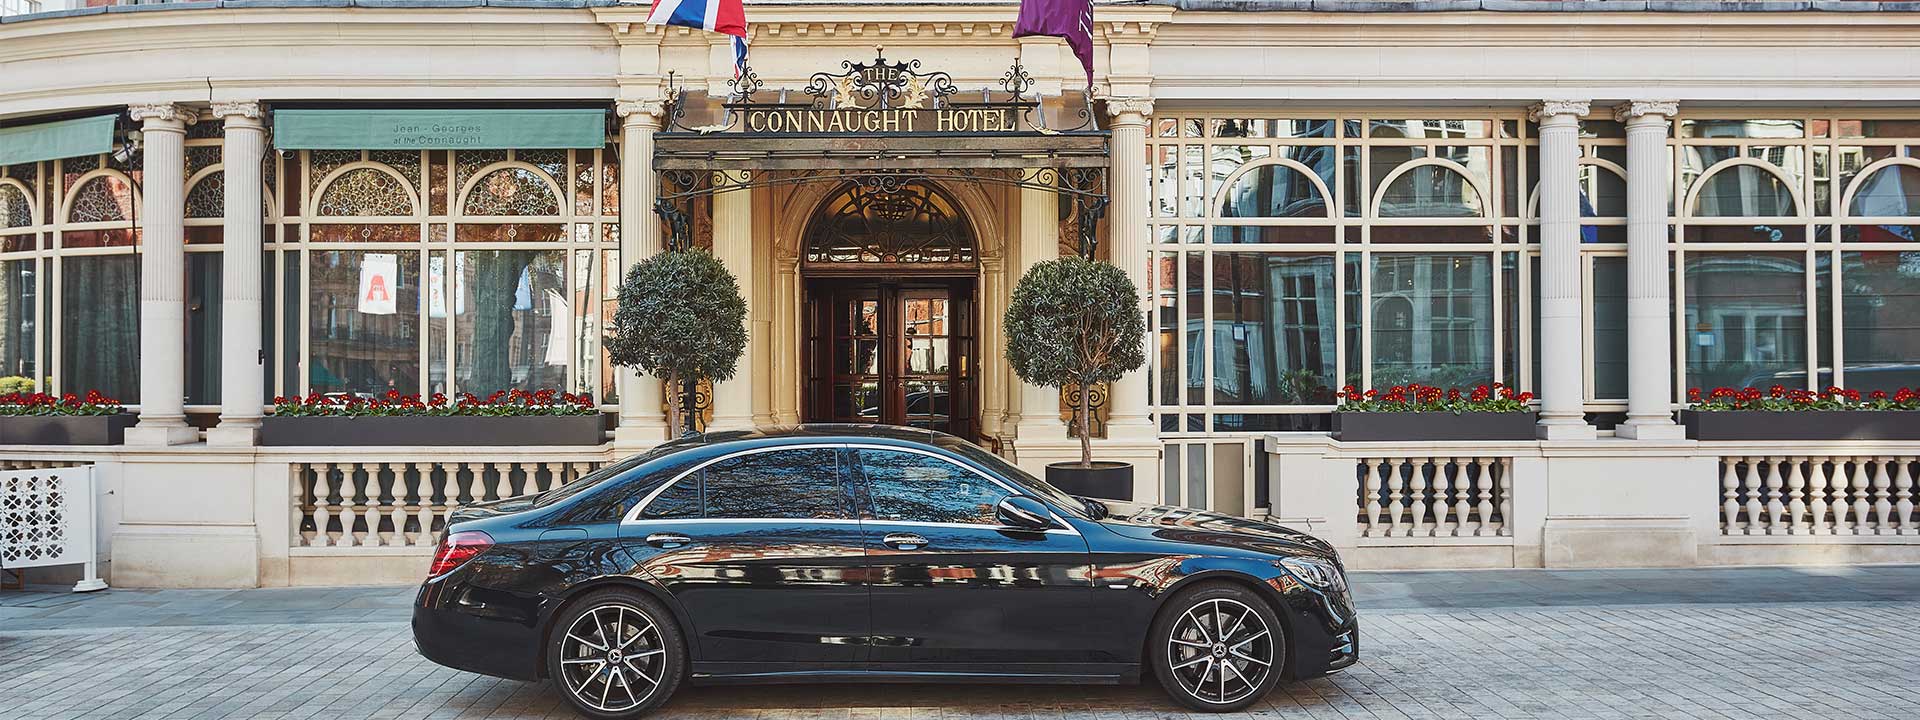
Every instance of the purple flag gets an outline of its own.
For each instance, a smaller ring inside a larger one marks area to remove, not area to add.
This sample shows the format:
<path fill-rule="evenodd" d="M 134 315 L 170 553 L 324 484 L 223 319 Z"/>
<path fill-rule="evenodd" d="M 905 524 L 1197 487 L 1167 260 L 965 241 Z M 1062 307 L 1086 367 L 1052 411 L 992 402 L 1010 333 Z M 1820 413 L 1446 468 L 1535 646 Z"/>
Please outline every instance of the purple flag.
<path fill-rule="evenodd" d="M 1083 64 L 1090 89 L 1093 83 L 1092 0 L 1022 0 L 1013 36 L 1049 36 L 1063 38 Z"/>

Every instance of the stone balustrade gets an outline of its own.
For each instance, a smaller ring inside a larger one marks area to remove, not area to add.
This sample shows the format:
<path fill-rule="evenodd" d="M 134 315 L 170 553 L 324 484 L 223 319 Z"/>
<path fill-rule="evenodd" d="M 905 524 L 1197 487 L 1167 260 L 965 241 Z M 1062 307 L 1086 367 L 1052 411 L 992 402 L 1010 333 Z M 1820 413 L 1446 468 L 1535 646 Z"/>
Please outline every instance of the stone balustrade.
<path fill-rule="evenodd" d="M 1397 538 L 1484 538 L 1512 536 L 1505 519 L 1512 514 L 1511 479 L 1513 468 L 1512 457 L 1434 455 L 1430 456 L 1362 458 L 1356 464 L 1359 537 L 1364 539 L 1390 541 Z"/>
<path fill-rule="evenodd" d="M 437 543 L 449 514 L 461 505 L 541 493 L 581 478 L 603 464 L 599 459 L 565 458 L 561 459 L 439 460 L 405 460 L 362 462 L 297 462 L 289 465 L 294 514 L 292 548 L 324 548 L 349 552 L 355 548 L 418 548 L 427 553 Z"/>
<path fill-rule="evenodd" d="M 1768 455 L 1730 456 L 1721 458 L 1722 517 L 1721 535 L 1733 537 L 1861 537 L 1920 536 L 1920 517 L 1915 516 L 1915 478 L 1920 456 L 1910 455 Z"/>

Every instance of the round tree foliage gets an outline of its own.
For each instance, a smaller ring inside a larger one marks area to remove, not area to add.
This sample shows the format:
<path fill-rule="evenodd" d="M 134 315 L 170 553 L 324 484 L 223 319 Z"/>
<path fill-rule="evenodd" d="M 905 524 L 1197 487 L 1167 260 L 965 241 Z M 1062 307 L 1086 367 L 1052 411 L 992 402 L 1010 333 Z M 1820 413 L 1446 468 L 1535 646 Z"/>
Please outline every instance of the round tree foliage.
<path fill-rule="evenodd" d="M 630 367 L 675 382 L 702 377 L 718 381 L 733 377 L 747 340 L 745 325 L 747 309 L 735 278 L 716 257 L 703 250 L 687 249 L 660 253 L 640 262 L 629 271 L 619 290 L 618 308 L 605 343 L 613 364 Z"/>
<path fill-rule="evenodd" d="M 1083 385 L 1112 382 L 1145 364 L 1145 322 L 1138 305 L 1139 293 L 1125 273 L 1113 265 L 1076 257 L 1066 257 L 1034 265 L 1019 281 L 1005 315 L 1009 361 L 1016 374 L 1030 384 L 1059 387 L 1072 383 Z"/>

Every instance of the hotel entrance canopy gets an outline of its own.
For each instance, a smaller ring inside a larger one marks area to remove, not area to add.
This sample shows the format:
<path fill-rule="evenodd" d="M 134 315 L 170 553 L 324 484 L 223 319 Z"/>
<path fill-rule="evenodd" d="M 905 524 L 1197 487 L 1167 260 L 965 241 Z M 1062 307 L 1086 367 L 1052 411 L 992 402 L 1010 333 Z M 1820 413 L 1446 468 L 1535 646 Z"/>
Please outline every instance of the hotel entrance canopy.
<path fill-rule="evenodd" d="M 1106 209 L 1111 134 L 1098 126 L 1091 96 L 1077 92 L 1046 98 L 1032 94 L 1034 81 L 1017 60 L 994 87 L 962 91 L 946 72 L 922 72 L 919 61 L 890 62 L 878 48 L 873 61 L 843 61 L 840 72 L 817 72 L 798 90 L 764 88 L 750 67 L 729 83 L 733 91 L 723 98 L 670 86 L 665 129 L 654 135 L 653 165 L 662 178 L 662 191 L 655 208 L 672 230 L 669 245 L 685 247 L 690 202 L 696 197 L 750 188 L 818 182 L 856 182 L 885 190 L 916 181 L 964 182 L 1041 189 L 1071 198 L 1081 219 L 1081 253 L 1092 255 L 1094 227 Z"/>

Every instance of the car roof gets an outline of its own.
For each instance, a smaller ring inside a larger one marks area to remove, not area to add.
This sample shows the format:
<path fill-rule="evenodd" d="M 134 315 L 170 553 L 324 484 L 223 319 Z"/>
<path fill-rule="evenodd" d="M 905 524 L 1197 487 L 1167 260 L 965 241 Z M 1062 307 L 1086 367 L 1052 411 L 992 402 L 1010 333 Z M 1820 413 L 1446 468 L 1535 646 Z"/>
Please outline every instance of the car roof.
<path fill-rule="evenodd" d="M 785 440 L 800 441 L 860 441 L 889 440 L 941 445 L 949 441 L 961 441 L 957 437 L 941 432 L 908 426 L 841 423 L 811 423 L 795 425 L 770 427 L 748 430 L 708 432 L 683 437 L 680 441 L 691 445 L 713 445 Z"/>

